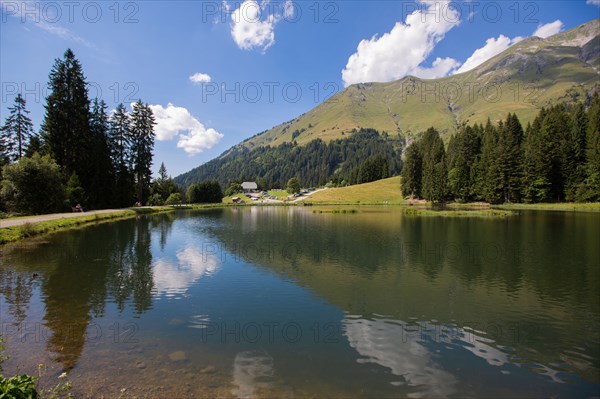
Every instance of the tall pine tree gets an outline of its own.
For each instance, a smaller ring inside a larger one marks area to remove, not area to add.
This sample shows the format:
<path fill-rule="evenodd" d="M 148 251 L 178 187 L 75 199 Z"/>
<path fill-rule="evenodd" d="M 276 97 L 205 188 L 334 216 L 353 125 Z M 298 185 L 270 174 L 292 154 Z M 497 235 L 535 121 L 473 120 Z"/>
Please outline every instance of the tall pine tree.
<path fill-rule="evenodd" d="M 422 178 L 422 164 L 423 162 L 421 148 L 419 142 L 413 142 L 407 149 L 405 153 L 405 159 L 402 171 L 402 192 L 404 196 L 409 196 L 413 198 L 421 198 Z"/>
<path fill-rule="evenodd" d="M 91 170 L 93 183 L 88 193 L 90 201 L 89 206 L 97 208 L 106 208 L 116 205 L 113 200 L 115 175 L 113 165 L 111 161 L 109 141 L 109 123 L 106 104 L 96 98 L 92 104 L 90 125 L 92 133 L 92 144 L 93 150 L 89 155 L 89 160 L 95 167 Z"/>
<path fill-rule="evenodd" d="M 21 159 L 24 155 L 30 139 L 34 134 L 33 129 L 33 125 L 29 116 L 29 112 L 26 108 L 26 102 L 19 92 L 15 99 L 14 105 L 8 108 L 10 113 L 1 129 L 0 139 L 3 152 L 11 161 L 16 161 Z"/>
<path fill-rule="evenodd" d="M 585 172 L 586 176 L 585 181 L 581 186 L 578 192 L 578 199 L 584 201 L 600 201 L 600 96 L 596 93 L 593 98 L 588 113 L 588 122 L 586 138 L 586 155 Z"/>
<path fill-rule="evenodd" d="M 131 206 L 133 203 L 133 176 L 130 169 L 130 118 L 123 104 L 119 104 L 109 120 L 109 145 L 113 168 L 115 173 L 114 202 L 116 206 Z"/>
<path fill-rule="evenodd" d="M 90 125 L 90 103 L 88 97 L 87 85 L 80 62 L 76 58 L 73 52 L 69 48 L 64 54 L 63 59 L 56 59 L 49 77 L 49 87 L 51 94 L 47 97 L 45 106 L 46 112 L 42 127 L 43 138 L 48 147 L 50 153 L 60 167 L 66 180 L 75 172 L 79 177 L 85 191 L 89 193 L 93 183 L 93 170 L 96 166 L 90 163 L 88 158 L 93 148 L 93 136 Z"/>
<path fill-rule="evenodd" d="M 131 140 L 131 160 L 135 181 L 137 201 L 144 204 L 148 198 L 151 180 L 151 170 L 153 154 L 153 148 L 155 136 L 154 130 L 155 120 L 152 111 L 148 105 L 140 100 L 133 105 L 133 109 L 131 115 L 130 134 Z"/>
<path fill-rule="evenodd" d="M 445 151 L 444 144 L 437 130 L 430 128 L 425 133 L 422 139 L 421 143 L 423 154 L 422 194 L 423 198 L 433 202 L 440 202 L 445 199 L 447 192 L 447 171 L 445 157 Z"/>

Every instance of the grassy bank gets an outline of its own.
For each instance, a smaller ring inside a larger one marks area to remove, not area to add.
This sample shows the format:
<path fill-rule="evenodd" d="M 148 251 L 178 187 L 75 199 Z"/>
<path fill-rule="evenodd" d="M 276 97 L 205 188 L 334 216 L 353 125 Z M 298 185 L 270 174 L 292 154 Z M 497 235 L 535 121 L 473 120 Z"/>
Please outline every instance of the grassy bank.
<path fill-rule="evenodd" d="M 366 205 L 395 204 L 406 204 L 400 190 L 400 177 L 393 177 L 374 182 L 339 188 L 332 188 L 318 192 L 305 199 L 303 202 L 317 204 L 344 204 L 353 205 L 357 204 Z"/>
<path fill-rule="evenodd" d="M 162 206 L 164 207 L 154 207 L 134 208 L 119 210 L 114 212 L 88 215 L 84 213 L 80 216 L 28 223 L 17 226 L 6 227 L 0 228 L 0 244 L 4 244 L 21 240 L 27 238 L 69 229 L 76 228 L 108 221 L 113 221 L 133 217 L 140 215 L 172 211 L 173 207 Z M 20 217 L 17 219 L 23 219 L 27 217 Z"/>

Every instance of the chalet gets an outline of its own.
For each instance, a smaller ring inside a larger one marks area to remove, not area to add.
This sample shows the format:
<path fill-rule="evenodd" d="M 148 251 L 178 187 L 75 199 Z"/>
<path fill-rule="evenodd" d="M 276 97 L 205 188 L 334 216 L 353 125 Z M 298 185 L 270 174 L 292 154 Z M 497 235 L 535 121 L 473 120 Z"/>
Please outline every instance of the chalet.
<path fill-rule="evenodd" d="M 243 182 L 241 185 L 244 193 L 253 193 L 258 191 L 258 187 L 256 182 Z"/>

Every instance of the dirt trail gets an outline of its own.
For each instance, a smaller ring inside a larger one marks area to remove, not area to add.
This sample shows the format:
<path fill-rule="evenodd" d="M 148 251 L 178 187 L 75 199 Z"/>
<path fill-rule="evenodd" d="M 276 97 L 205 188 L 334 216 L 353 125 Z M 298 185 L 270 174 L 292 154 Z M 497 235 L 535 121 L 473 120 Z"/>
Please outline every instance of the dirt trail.
<path fill-rule="evenodd" d="M 54 220 L 66 218 L 72 218 L 88 216 L 96 214 L 101 214 L 118 212 L 123 210 L 117 209 L 107 209 L 105 210 L 101 210 L 85 212 L 77 212 L 65 213 L 42 215 L 23 217 L 11 219 L 4 220 L 0 220 L 0 228 L 3 228 L 23 225 L 27 223 L 34 223 Z"/>

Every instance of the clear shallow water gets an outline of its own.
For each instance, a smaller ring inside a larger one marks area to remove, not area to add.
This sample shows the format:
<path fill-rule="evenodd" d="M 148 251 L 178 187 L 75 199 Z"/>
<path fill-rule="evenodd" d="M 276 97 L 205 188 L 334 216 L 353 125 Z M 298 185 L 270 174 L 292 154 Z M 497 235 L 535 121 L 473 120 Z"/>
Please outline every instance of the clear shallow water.
<path fill-rule="evenodd" d="M 397 208 L 361 208 L 357 214 L 313 213 L 313 207 L 226 209 L 151 216 L 57 234 L 41 242 L 3 249 L 0 261 L 0 319 L 10 360 L 4 363 L 5 372 L 36 372 L 38 363 L 46 364 L 45 382 L 52 382 L 65 369 L 81 396 L 206 397 L 599 397 L 600 391 L 600 214 L 531 212 L 507 219 L 405 217 Z"/>

